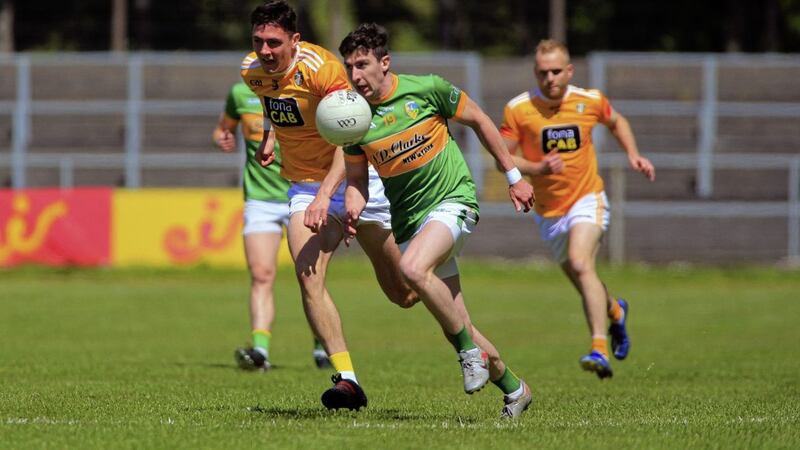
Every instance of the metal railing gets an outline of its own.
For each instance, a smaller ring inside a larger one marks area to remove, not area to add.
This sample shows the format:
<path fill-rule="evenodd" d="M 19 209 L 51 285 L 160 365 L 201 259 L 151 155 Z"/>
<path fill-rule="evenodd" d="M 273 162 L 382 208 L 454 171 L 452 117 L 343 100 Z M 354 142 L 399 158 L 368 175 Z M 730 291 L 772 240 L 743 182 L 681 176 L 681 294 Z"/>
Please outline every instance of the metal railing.
<path fill-rule="evenodd" d="M 145 116 L 218 115 L 222 99 L 186 99 L 170 100 L 145 98 L 145 69 L 149 64 L 180 66 L 237 66 L 242 54 L 226 52 L 179 54 L 140 53 L 92 53 L 48 55 L 24 54 L 0 55 L 0 64 L 13 65 L 15 72 L 16 89 L 14 100 L 0 100 L 0 113 L 12 116 L 11 152 L 0 152 L 0 167 L 10 167 L 12 187 L 26 187 L 26 171 L 30 168 L 58 168 L 60 186 L 67 188 L 73 185 L 77 168 L 111 168 L 124 170 L 125 187 L 141 187 L 142 170 L 161 168 L 206 168 L 240 170 L 244 159 L 211 152 L 171 154 L 143 153 L 144 121 Z M 604 89 L 607 85 L 608 70 L 616 64 L 641 64 L 650 67 L 691 66 L 702 70 L 700 97 L 694 100 L 614 100 L 615 108 L 627 115 L 696 118 L 698 134 L 694 153 L 647 153 L 659 169 L 695 170 L 697 201 L 628 201 L 624 196 L 627 161 L 623 154 L 608 151 L 608 134 L 604 127 L 597 127 L 593 135 L 602 167 L 610 170 L 610 178 L 613 227 L 609 234 L 609 253 L 612 261 L 621 262 L 625 259 L 625 219 L 645 217 L 773 217 L 787 220 L 786 258 L 791 262 L 800 264 L 800 156 L 781 154 L 716 154 L 719 117 L 753 117 L 800 118 L 800 102 L 723 101 L 718 98 L 720 66 L 800 67 L 800 59 L 795 55 L 723 55 L 711 54 L 601 53 L 588 56 L 590 86 Z M 82 115 L 87 114 L 117 114 L 125 117 L 124 148 L 117 154 L 29 152 L 33 116 Z M 123 100 L 34 100 L 31 72 L 36 65 L 109 65 L 125 68 L 127 92 Z M 707 200 L 713 195 L 714 171 L 718 169 L 753 169 L 788 170 L 787 201 L 724 202 Z M 395 55 L 395 64 L 406 69 L 417 66 L 455 67 L 464 70 L 463 86 L 479 104 L 482 96 L 481 59 L 477 54 L 446 53 L 433 55 Z M 478 186 L 483 187 L 484 166 L 480 144 L 474 134 L 467 132 L 463 140 L 466 156 Z M 508 209 L 484 204 L 484 214 L 508 215 Z"/>
<path fill-rule="evenodd" d="M 147 99 L 144 94 L 144 71 L 148 64 L 160 65 L 221 66 L 237 69 L 244 53 L 224 52 L 178 54 L 168 53 L 84 53 L 51 55 L 33 54 L 0 55 L 0 63 L 13 64 L 16 68 L 16 97 L 14 101 L 0 101 L 0 114 L 11 114 L 13 125 L 10 162 L 0 155 L 0 166 L 11 164 L 11 187 L 20 188 L 26 187 L 26 168 L 59 168 L 61 186 L 70 186 L 74 178 L 73 172 L 76 167 L 124 168 L 125 187 L 136 188 L 141 186 L 141 169 L 163 164 L 169 167 L 210 168 L 230 168 L 233 161 L 241 167 L 241 161 L 202 154 L 200 158 L 186 158 L 190 155 L 145 155 L 141 148 L 145 131 L 143 124 L 145 115 L 165 115 L 174 116 L 204 114 L 217 116 L 224 99 L 204 100 L 167 100 Z M 31 116 L 36 115 L 63 115 L 122 114 L 125 118 L 124 159 L 111 155 L 72 154 L 68 155 L 29 155 L 27 151 L 31 136 Z M 107 65 L 125 67 L 127 71 L 127 95 L 125 100 L 36 100 L 32 98 L 31 64 Z M 480 57 L 476 53 L 462 52 L 440 52 L 432 55 L 394 54 L 394 64 L 407 67 L 422 66 L 463 68 L 464 72 L 464 87 L 477 102 L 481 97 Z M 463 147 L 468 163 L 476 175 L 476 184 L 482 188 L 483 179 L 480 141 L 471 133 L 466 133 Z"/>

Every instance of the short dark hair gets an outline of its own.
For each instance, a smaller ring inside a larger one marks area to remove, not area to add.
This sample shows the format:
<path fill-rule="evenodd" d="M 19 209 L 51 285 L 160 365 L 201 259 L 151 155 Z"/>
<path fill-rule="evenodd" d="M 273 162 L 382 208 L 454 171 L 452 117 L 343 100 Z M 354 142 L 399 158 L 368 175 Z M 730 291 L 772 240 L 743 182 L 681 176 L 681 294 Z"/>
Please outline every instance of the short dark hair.
<path fill-rule="evenodd" d="M 255 26 L 271 24 L 279 26 L 289 33 L 297 33 L 297 17 L 295 12 L 291 6 L 284 0 L 274 0 L 261 5 L 255 8 L 251 14 L 251 25 Z"/>
<path fill-rule="evenodd" d="M 339 51 L 342 56 L 346 57 L 359 49 L 370 50 L 374 53 L 375 57 L 379 60 L 388 54 L 388 33 L 385 28 L 375 23 L 362 23 L 354 30 L 349 33 L 342 41 L 339 47 Z"/>

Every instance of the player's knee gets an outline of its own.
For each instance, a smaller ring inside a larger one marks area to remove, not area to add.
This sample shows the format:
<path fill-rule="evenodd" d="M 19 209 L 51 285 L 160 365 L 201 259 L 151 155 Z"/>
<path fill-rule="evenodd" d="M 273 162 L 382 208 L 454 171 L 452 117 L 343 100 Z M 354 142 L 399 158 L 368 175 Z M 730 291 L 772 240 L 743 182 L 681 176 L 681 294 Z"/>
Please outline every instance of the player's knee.
<path fill-rule="evenodd" d="M 427 276 L 427 270 L 418 262 L 410 258 L 401 258 L 399 265 L 401 273 L 408 281 L 411 285 L 416 287 L 425 283 Z"/>
<path fill-rule="evenodd" d="M 260 266 L 256 266 L 251 268 L 251 284 L 259 286 L 270 285 L 274 282 L 276 275 L 276 271 L 274 267 Z"/>
<path fill-rule="evenodd" d="M 404 309 L 410 308 L 416 304 L 419 300 L 419 296 L 415 291 L 411 290 L 404 290 L 398 289 L 393 292 L 390 296 L 390 300 L 395 304 L 400 307 Z"/>
<path fill-rule="evenodd" d="M 574 255 L 570 255 L 568 260 L 569 268 L 576 276 L 580 276 L 594 272 L 595 266 L 593 259 L 590 257 L 580 256 Z"/>

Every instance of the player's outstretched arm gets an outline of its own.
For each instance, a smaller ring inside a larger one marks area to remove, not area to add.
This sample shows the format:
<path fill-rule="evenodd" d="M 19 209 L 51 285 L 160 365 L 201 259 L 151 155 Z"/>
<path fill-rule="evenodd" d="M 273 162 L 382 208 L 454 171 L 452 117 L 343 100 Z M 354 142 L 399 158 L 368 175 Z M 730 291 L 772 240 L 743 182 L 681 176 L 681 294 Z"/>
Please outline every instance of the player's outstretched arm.
<path fill-rule="evenodd" d="M 219 120 L 212 134 L 213 143 L 224 152 L 229 153 L 236 149 L 235 131 L 238 124 L 238 120 L 232 118 L 223 112 L 220 116 Z"/>
<path fill-rule="evenodd" d="M 255 156 L 255 159 L 260 162 L 261 166 L 265 167 L 269 165 L 274 161 L 275 157 L 274 151 L 275 137 L 274 131 L 265 129 L 263 133 L 263 137 Z"/>
<path fill-rule="evenodd" d="M 529 211 L 533 204 L 534 200 L 533 188 L 528 182 L 524 180 L 511 155 L 508 151 L 500 133 L 492 121 L 474 101 L 467 97 L 465 106 L 460 115 L 453 119 L 473 129 L 483 145 L 492 155 L 499 166 L 505 173 L 509 184 L 509 195 L 517 211 Z"/>
<path fill-rule="evenodd" d="M 345 160 L 347 184 L 345 195 L 345 208 L 346 212 L 345 223 L 345 244 L 349 246 L 349 244 L 356 235 L 358 221 L 361 213 L 364 209 L 369 198 L 368 181 L 368 167 L 366 159 L 358 162 L 350 160 Z"/>
<path fill-rule="evenodd" d="M 646 158 L 640 155 L 638 149 L 632 129 L 627 119 L 615 111 L 612 114 L 608 124 L 609 130 L 626 152 L 630 164 L 633 169 L 645 175 L 651 181 L 655 181 L 655 169 L 652 163 Z"/>

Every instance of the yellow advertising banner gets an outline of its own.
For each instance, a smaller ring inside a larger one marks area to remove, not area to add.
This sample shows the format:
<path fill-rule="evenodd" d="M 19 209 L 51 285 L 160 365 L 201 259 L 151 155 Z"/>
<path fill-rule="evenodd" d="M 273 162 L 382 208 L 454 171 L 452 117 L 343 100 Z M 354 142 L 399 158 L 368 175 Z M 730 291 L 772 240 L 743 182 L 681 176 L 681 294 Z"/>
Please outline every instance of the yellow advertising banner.
<path fill-rule="evenodd" d="M 243 202 L 241 189 L 143 189 L 139 190 L 114 190 L 112 206 L 111 259 L 114 266 L 158 266 L 197 265 L 246 267 L 242 234 L 242 221 Z M 291 261 L 284 237 L 279 254 L 279 264 Z"/>

